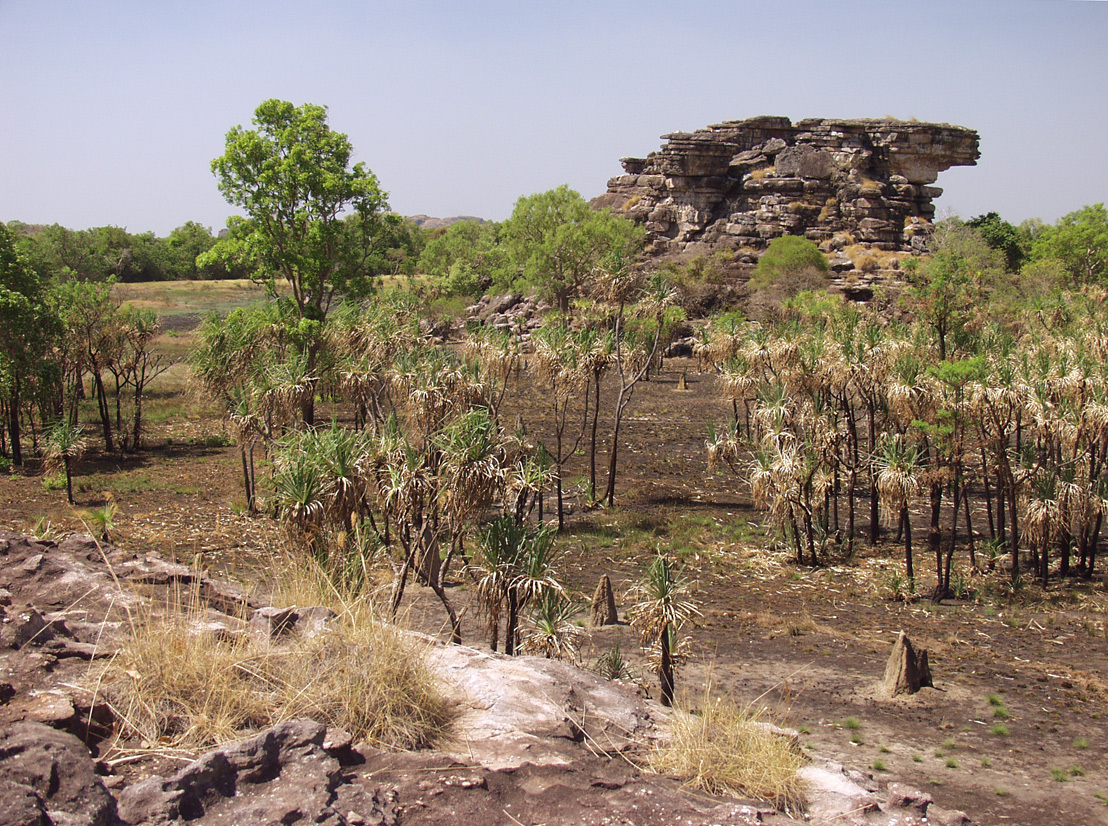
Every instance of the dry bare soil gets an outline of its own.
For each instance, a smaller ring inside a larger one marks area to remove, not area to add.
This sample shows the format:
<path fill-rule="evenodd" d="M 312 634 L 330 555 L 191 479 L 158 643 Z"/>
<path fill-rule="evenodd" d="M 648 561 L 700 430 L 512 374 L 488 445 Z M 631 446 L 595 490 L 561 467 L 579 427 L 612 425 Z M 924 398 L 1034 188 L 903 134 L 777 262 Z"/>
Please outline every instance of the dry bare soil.
<path fill-rule="evenodd" d="M 1048 591 L 1029 584 L 1015 593 L 1004 587 L 1004 573 L 970 573 L 962 554 L 964 599 L 943 602 L 893 600 L 890 585 L 903 568 L 902 549 L 891 542 L 862 547 L 850 562 L 831 556 L 821 568 L 800 567 L 763 532 L 743 485 L 733 477 L 708 474 L 704 444 L 707 424 L 725 417 L 710 375 L 697 373 L 695 361 L 671 360 L 654 380 L 639 386 L 625 426 L 615 509 L 586 509 L 576 502 L 560 541 L 565 578 L 583 600 L 608 573 L 620 599 L 641 575 L 656 547 L 677 556 L 694 582 L 702 617 L 689 634 L 690 656 L 678 674 L 679 702 L 692 709 L 703 703 L 707 691 L 768 708 L 770 715 L 799 730 L 811 752 L 872 773 L 880 781 L 896 780 L 928 790 L 943 807 L 962 809 L 983 824 L 1108 824 L 1108 588 L 1102 571 L 1089 583 L 1053 580 Z M 89 455 L 76 470 L 77 510 L 66 505 L 64 490 L 47 490 L 35 465 L 7 477 L 0 488 L 0 527 L 28 532 L 42 518 L 60 533 L 82 529 L 80 510 L 113 499 L 120 507 L 112 540 L 129 551 L 150 550 L 264 587 L 266 563 L 278 540 L 268 517 L 244 513 L 237 449 L 226 441 L 221 421 L 190 393 L 183 364 L 166 373 L 152 405 L 148 446 L 135 456 Z M 896 701 L 878 700 L 873 691 L 900 630 L 929 651 L 936 687 Z M 581 658 L 587 667 L 618 642 L 644 683 L 652 684 L 631 628 L 622 625 L 590 632 Z M 424 631 L 441 632 L 445 614 L 431 595 L 412 588 L 407 621 Z M 509 401 L 509 416 L 519 413 L 537 435 L 544 431 L 540 392 L 525 385 Z M 160 342 L 172 358 L 180 358 L 191 340 L 186 321 Z M 467 644 L 483 645 L 483 634 L 473 607 L 462 615 Z M 450 593 L 464 610 L 471 596 L 461 574 Z M 573 458 L 566 475 L 580 488 L 586 459 Z M 928 594 L 933 583 L 923 574 L 917 590 Z M 916 570 L 927 570 L 928 560 L 921 552 Z M 687 376 L 687 390 L 678 390 L 680 375 Z"/>

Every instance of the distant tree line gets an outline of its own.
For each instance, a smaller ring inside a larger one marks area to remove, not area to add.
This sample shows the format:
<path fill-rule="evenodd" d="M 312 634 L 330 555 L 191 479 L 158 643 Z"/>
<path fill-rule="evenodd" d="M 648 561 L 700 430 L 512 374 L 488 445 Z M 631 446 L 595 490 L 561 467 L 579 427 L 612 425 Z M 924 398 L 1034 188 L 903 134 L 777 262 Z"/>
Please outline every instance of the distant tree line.
<path fill-rule="evenodd" d="M 131 233 L 114 225 L 74 230 L 57 224 L 40 225 L 11 221 L 6 225 L 19 252 L 39 278 L 93 282 L 115 281 L 124 283 L 190 280 L 240 279 L 253 277 L 258 269 L 250 261 L 227 255 L 211 254 L 219 240 L 234 233 L 234 226 L 217 234 L 199 223 L 190 221 L 161 238 L 152 232 Z M 397 215 L 389 215 L 387 225 L 391 233 L 390 244 L 376 251 L 383 259 L 374 272 L 398 274 L 414 272 L 422 245 L 423 230 Z"/>

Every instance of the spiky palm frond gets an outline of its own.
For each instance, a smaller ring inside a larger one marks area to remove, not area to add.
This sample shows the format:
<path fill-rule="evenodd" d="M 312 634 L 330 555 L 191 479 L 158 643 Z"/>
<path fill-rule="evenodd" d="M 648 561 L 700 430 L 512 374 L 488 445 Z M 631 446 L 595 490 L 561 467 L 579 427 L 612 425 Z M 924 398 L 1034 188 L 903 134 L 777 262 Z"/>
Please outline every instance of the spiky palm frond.
<path fill-rule="evenodd" d="M 68 419 L 63 418 L 47 431 L 45 450 L 43 454 L 44 470 L 48 473 L 56 473 L 69 464 L 75 463 L 81 459 L 87 449 L 88 443 L 83 434 L 83 427 L 71 425 Z"/>
<path fill-rule="evenodd" d="M 918 447 L 910 444 L 900 435 L 890 435 L 881 441 L 873 458 L 873 464 L 877 472 L 877 486 L 882 507 L 888 520 L 898 519 L 903 508 L 908 506 L 919 494 L 921 487 L 920 476 L 922 469 L 920 464 Z"/>
<path fill-rule="evenodd" d="M 287 523 L 302 533 L 309 534 L 316 532 L 320 526 L 326 509 L 324 499 L 324 478 L 312 455 L 298 450 L 285 453 L 282 460 L 278 462 L 274 476 L 275 502 L 278 512 Z"/>
<path fill-rule="evenodd" d="M 566 598 L 562 592 L 554 590 L 544 590 L 533 605 L 528 628 L 520 645 L 523 653 L 554 659 L 566 660 L 577 665 L 583 630 L 574 623 L 573 619 L 581 610 L 581 605 Z"/>
<path fill-rule="evenodd" d="M 632 590 L 631 595 L 635 601 L 628 613 L 629 622 L 639 633 L 644 645 L 651 645 L 657 641 L 663 628 L 669 626 L 678 628 L 693 616 L 699 616 L 700 612 L 689 597 L 693 585 L 682 575 L 675 571 L 669 558 L 664 553 L 658 553 L 652 561 L 643 578 Z"/>
<path fill-rule="evenodd" d="M 565 589 L 559 580 L 556 567 L 560 557 L 560 551 L 556 544 L 556 531 L 548 526 L 544 526 L 528 531 L 523 553 L 518 560 L 518 566 L 514 573 L 511 584 L 522 596 L 524 601 L 530 601 L 549 591 L 561 592 Z"/>

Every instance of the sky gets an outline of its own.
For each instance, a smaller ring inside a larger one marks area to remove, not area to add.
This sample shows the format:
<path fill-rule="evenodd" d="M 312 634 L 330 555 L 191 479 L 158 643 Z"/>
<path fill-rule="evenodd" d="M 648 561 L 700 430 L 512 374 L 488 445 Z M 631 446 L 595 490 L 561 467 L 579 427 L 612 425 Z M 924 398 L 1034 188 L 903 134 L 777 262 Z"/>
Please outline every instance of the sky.
<path fill-rule="evenodd" d="M 81 227 L 111 225 L 163 235 L 192 219 L 217 231 L 235 211 L 221 198 L 210 168 L 232 126 L 248 126 L 256 106 L 269 97 L 327 106 L 331 128 L 348 134 L 356 154 L 377 176 L 396 213 L 507 219 L 517 198 L 565 184 L 590 198 L 603 192 L 625 156 L 641 157 L 662 146 L 661 135 L 759 115 L 842 118 L 890 116 L 963 125 L 980 132 L 980 161 L 939 174 L 938 214 L 970 217 L 993 210 L 1014 223 L 1036 217 L 1050 222 L 1087 204 L 1108 201 L 1108 3 L 1095 0 L 681 0 L 533 2 L 529 0 L 314 0 L 99 0 L 0 0 L 0 219 Z"/>

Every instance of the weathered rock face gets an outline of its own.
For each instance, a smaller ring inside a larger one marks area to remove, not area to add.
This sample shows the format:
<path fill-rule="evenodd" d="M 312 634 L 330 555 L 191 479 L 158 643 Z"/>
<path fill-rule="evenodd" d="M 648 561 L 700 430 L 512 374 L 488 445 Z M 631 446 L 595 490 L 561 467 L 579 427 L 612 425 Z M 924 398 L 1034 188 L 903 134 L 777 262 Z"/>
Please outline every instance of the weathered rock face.
<path fill-rule="evenodd" d="M 788 118 L 765 116 L 715 125 L 693 132 L 666 135 L 667 144 L 644 159 L 623 158 L 625 174 L 609 180 L 607 193 L 593 200 L 593 206 L 611 208 L 646 226 L 655 254 L 705 253 L 726 248 L 756 255 L 772 238 L 786 234 L 806 236 L 830 251 L 834 245 L 859 244 L 882 251 L 921 251 L 935 211 L 932 201 L 943 191 L 933 185 L 939 172 L 956 165 L 974 165 L 979 156 L 977 132 L 960 126 L 876 119 L 808 119 L 792 124 Z"/>

